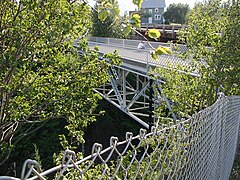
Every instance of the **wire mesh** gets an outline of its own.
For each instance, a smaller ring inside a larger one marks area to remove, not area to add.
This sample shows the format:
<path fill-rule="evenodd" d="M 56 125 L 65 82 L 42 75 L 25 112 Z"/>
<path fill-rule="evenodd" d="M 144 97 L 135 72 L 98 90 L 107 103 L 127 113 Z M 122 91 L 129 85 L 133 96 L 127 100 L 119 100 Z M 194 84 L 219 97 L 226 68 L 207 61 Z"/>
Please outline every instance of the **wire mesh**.
<path fill-rule="evenodd" d="M 55 173 L 57 179 L 137 179 L 199 179 L 211 180 L 228 179 L 230 174 L 234 159 L 239 135 L 240 109 L 240 96 L 233 96 L 229 97 L 222 97 L 218 99 L 216 103 L 202 111 L 194 115 L 190 119 L 174 124 L 169 123 L 168 125 L 153 126 L 150 133 L 141 128 L 139 135 L 135 136 L 130 132 L 126 133 L 126 140 L 122 142 L 118 142 L 118 138 L 113 136 L 110 140 L 110 146 L 106 149 L 102 150 L 102 145 L 95 143 L 92 149 L 92 154 L 77 162 L 74 152 L 67 150 L 64 155 L 62 164 L 44 172 L 34 171 L 36 163 L 32 163 L 30 167 L 32 177 L 28 179 L 43 179 L 51 173 Z M 27 163 L 25 165 L 22 172 L 26 172 Z M 28 177 L 30 172 L 28 171 Z M 24 176 L 22 179 L 26 179 Z"/>

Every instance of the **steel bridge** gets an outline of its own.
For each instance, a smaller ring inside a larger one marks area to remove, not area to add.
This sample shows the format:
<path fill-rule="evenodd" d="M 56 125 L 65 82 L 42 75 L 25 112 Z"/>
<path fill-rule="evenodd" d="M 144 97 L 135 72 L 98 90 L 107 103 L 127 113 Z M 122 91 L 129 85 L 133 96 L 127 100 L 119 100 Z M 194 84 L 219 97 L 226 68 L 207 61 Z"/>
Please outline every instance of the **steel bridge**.
<path fill-rule="evenodd" d="M 113 52 L 117 49 L 122 61 L 122 66 L 111 66 L 107 71 L 109 76 L 110 82 L 98 88 L 94 89 L 94 91 L 100 94 L 104 98 L 143 126 L 148 129 L 154 124 L 157 119 L 154 113 L 155 109 L 162 103 L 166 103 L 170 116 L 176 121 L 176 116 L 171 110 L 171 103 L 163 93 L 162 86 L 165 83 L 159 75 L 150 73 L 157 67 L 169 68 L 168 64 L 175 65 L 183 65 L 187 66 L 189 64 L 185 59 L 184 61 L 174 55 L 165 55 L 159 56 L 157 60 L 153 59 L 150 54 L 151 48 L 146 46 L 146 50 L 141 50 L 137 49 L 138 41 L 134 40 L 118 39 L 109 38 L 91 37 L 89 40 L 89 45 L 92 49 L 96 46 L 100 47 L 99 53 L 100 59 L 102 54 Z M 166 43 L 152 42 L 152 46 L 158 47 L 159 45 L 169 47 L 172 45 Z M 185 51 L 187 47 L 182 46 L 180 50 Z M 197 75 L 194 72 L 193 75 Z"/>

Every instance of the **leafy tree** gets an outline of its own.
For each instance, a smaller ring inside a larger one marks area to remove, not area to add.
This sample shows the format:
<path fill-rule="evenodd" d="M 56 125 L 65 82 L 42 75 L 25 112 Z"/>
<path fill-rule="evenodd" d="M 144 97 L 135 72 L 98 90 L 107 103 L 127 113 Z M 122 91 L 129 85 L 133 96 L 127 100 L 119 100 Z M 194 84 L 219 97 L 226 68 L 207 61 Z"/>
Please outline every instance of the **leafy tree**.
<path fill-rule="evenodd" d="M 220 32 L 222 37 L 220 43 L 220 44 L 217 48 L 217 52 L 214 57 L 214 60 L 216 65 L 211 65 L 216 68 L 217 71 L 214 73 L 216 77 L 217 86 L 219 90 L 223 92 L 227 95 L 237 94 L 238 96 L 240 93 L 240 85 L 239 81 L 240 77 L 239 60 L 240 54 L 240 49 L 239 51 L 240 43 L 237 37 L 240 37 L 240 31 L 239 33 L 240 23 L 239 25 L 240 17 L 240 2 L 238 1 L 232 1 L 232 5 L 228 6 L 226 3 L 224 7 L 227 11 L 226 15 L 227 15 L 226 27 L 225 27 L 224 31 Z"/>
<path fill-rule="evenodd" d="M 96 2 L 92 14 L 92 19 L 93 25 L 92 30 L 91 32 L 93 36 L 102 37 L 122 38 L 126 38 L 126 34 L 123 32 L 122 27 L 122 23 L 125 21 L 126 17 L 115 17 L 110 15 L 108 16 L 102 16 L 107 19 L 102 19 L 101 14 L 99 14 L 99 9 L 101 9 L 102 5 L 100 2 Z M 116 0 L 115 2 L 114 0 L 113 7 L 118 8 L 118 4 Z M 118 13 L 120 12 L 115 12 Z M 117 11 L 116 9 L 115 11 Z M 103 12 L 102 14 L 104 14 Z"/>
<path fill-rule="evenodd" d="M 165 19 L 165 23 L 167 24 L 172 23 L 184 24 L 186 21 L 186 17 L 187 13 L 191 10 L 190 9 L 188 4 L 177 3 L 179 4 L 174 3 L 172 4 L 170 4 L 166 11 L 163 15 Z"/>
<path fill-rule="evenodd" d="M 107 64 L 102 61 L 98 61 L 97 53 L 93 53 L 88 49 L 84 40 L 79 46 L 90 54 L 79 57 L 72 45 L 75 38 L 83 38 L 91 27 L 91 17 L 89 8 L 84 2 L 64 0 L 59 1 L 53 0 L 46 1 L 34 0 L 21 0 L 17 1 L 2 0 L 0 3 L 0 16 L 1 20 L 0 25 L 0 124 L 0 166 L 4 163 L 9 155 L 13 146 L 30 133 L 35 131 L 36 124 L 42 125 L 52 119 L 65 118 L 68 123 L 67 128 L 71 137 L 71 141 L 66 145 L 69 147 L 75 142 L 79 143 L 83 141 L 83 133 L 82 128 L 86 126 L 94 119 L 92 113 L 97 104 L 99 96 L 93 93 L 92 88 L 96 87 L 106 82 L 106 72 Z M 29 123 L 29 128 L 22 132 L 21 127 Z M 21 134 L 15 137 L 16 133 Z"/>
<path fill-rule="evenodd" d="M 181 112 L 181 117 L 186 117 L 202 109 L 207 107 L 215 102 L 219 92 L 224 92 L 226 95 L 239 94 L 239 83 L 240 71 L 238 67 L 240 53 L 238 49 L 239 45 L 239 42 L 236 37 L 240 36 L 238 29 L 240 17 L 239 14 L 240 12 L 239 3 L 223 3 L 219 0 L 211 0 L 204 3 L 199 3 L 190 13 L 188 17 L 188 28 L 180 33 L 181 41 L 186 43 L 189 50 L 184 56 L 183 58 L 187 59 L 189 66 L 181 67 L 180 66 L 171 71 L 163 69 L 159 70 L 163 77 L 167 79 L 167 82 L 164 88 L 166 95 L 173 101 L 175 112 Z M 193 73 L 197 73 L 199 76 L 192 76 Z"/>

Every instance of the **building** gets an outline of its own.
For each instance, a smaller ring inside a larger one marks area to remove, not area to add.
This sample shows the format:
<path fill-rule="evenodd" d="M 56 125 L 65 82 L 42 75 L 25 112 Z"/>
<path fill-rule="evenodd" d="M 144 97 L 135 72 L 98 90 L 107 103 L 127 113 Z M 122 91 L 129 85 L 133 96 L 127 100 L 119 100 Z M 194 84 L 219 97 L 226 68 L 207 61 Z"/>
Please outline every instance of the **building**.
<path fill-rule="evenodd" d="M 144 0 L 141 7 L 141 12 L 142 16 L 141 21 L 142 24 L 162 24 L 164 20 L 163 16 L 164 10 L 165 6 L 166 8 L 165 1 L 166 0 Z"/>

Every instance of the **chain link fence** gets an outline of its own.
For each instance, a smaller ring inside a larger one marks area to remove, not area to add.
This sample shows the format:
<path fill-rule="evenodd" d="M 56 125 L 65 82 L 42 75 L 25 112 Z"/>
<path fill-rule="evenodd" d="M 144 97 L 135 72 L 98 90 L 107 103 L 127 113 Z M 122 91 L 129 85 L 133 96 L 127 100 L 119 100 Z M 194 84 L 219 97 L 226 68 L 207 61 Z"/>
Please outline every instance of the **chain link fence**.
<path fill-rule="evenodd" d="M 78 160 L 74 152 L 69 150 L 65 151 L 61 164 L 51 169 L 41 172 L 38 163 L 32 159 L 25 162 L 22 170 L 21 179 L 47 179 L 48 176 L 53 176 L 57 179 L 118 179 L 141 179 L 145 180 L 152 179 L 185 179 L 227 180 L 230 174 L 234 159 L 238 143 L 240 115 L 240 96 L 233 96 L 229 97 L 222 97 L 218 99 L 216 103 L 202 111 L 194 115 L 190 119 L 174 124 L 162 125 L 152 127 L 151 132 L 141 129 L 139 135 L 135 136 L 130 132 L 126 133 L 126 140 L 120 143 L 117 137 L 110 138 L 110 146 L 103 150 L 101 144 L 95 143 L 92 149 L 92 154 L 82 159 Z M 11 177 L 0 177 L 7 179 L 18 179 Z"/>

